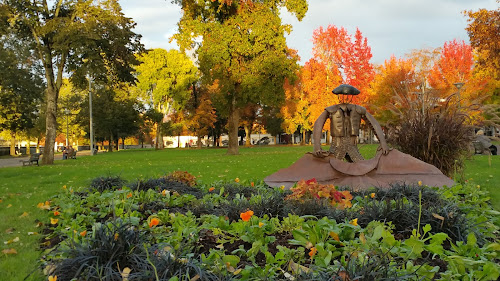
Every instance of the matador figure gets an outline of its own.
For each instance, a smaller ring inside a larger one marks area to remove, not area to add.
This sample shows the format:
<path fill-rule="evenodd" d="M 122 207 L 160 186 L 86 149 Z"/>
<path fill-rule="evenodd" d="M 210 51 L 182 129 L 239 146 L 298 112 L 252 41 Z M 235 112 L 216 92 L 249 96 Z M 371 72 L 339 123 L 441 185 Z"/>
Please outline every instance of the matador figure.
<path fill-rule="evenodd" d="M 360 126 L 362 120 L 371 125 L 376 135 L 380 142 L 380 147 L 385 155 L 388 153 L 388 147 L 382 130 L 379 124 L 375 119 L 364 107 L 350 103 L 353 96 L 358 95 L 361 91 L 350 85 L 343 84 L 331 91 L 338 96 L 342 103 L 325 108 L 325 111 L 319 116 L 314 125 L 313 133 L 314 147 L 313 155 L 317 157 L 325 157 L 331 155 L 337 159 L 341 160 L 345 158 L 349 162 L 356 162 L 364 159 L 360 153 L 357 146 Z M 328 117 L 330 120 L 330 130 L 332 138 L 332 142 L 328 152 L 323 151 L 320 144 L 321 140 L 322 129 Z"/>

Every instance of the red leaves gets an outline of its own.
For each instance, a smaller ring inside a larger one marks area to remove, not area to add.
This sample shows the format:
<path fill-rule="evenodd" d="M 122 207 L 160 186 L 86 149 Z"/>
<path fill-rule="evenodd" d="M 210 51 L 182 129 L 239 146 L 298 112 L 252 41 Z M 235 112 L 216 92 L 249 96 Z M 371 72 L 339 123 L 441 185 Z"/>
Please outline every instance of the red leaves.
<path fill-rule="evenodd" d="M 319 199 L 324 198 L 330 200 L 331 204 L 340 208 L 348 208 L 352 206 L 351 201 L 353 197 L 349 191 L 337 191 L 333 185 L 319 184 L 315 178 L 306 181 L 302 180 L 297 183 L 296 186 L 290 189 L 293 193 L 285 198 L 288 199 L 302 200 L 305 198 L 312 198 Z"/>

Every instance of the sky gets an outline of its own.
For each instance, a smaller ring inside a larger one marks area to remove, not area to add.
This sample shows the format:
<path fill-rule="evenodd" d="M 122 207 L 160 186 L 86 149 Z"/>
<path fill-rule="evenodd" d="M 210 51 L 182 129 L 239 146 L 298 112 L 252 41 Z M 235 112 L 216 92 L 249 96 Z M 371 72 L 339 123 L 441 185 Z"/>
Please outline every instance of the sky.
<path fill-rule="evenodd" d="M 357 27 L 367 39 L 373 55 L 372 63 L 381 64 L 393 55 L 398 58 L 403 57 L 415 49 L 442 47 L 446 42 L 454 39 L 468 41 L 468 36 L 465 29 L 467 25 L 467 17 L 462 14 L 463 10 L 472 10 L 476 11 L 483 7 L 489 10 L 500 9 L 500 4 L 495 0 L 308 0 L 309 9 L 304 19 L 300 22 L 287 12 L 283 10 L 282 15 L 283 22 L 292 25 L 293 31 L 287 37 L 288 47 L 298 50 L 302 65 L 312 57 L 312 37 L 313 31 L 321 26 L 325 28 L 329 25 L 345 28 L 353 36 Z M 177 30 L 177 24 L 182 14 L 181 10 L 178 5 L 172 4 L 170 0 L 119 0 L 125 16 L 132 18 L 137 24 L 135 32 L 142 35 L 142 43 L 148 48 L 179 49 L 175 42 L 169 43 L 169 39 Z"/>

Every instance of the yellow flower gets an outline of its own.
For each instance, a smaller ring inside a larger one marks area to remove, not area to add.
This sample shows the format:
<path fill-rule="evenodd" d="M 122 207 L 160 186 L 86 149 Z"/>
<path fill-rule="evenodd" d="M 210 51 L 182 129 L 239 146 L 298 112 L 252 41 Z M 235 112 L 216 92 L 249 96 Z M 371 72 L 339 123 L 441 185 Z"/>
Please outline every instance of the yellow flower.
<path fill-rule="evenodd" d="M 375 193 L 371 193 L 370 196 L 372 198 L 374 198 L 376 194 Z"/>
<path fill-rule="evenodd" d="M 480 185 L 477 185 L 477 189 L 480 189 Z"/>
<path fill-rule="evenodd" d="M 237 183 L 241 182 L 240 181 L 240 179 L 239 178 L 235 178 L 234 182 L 235 181 Z"/>
<path fill-rule="evenodd" d="M 279 189 L 284 190 L 285 188 L 285 186 L 283 185 L 279 187 L 281 188 Z"/>
<path fill-rule="evenodd" d="M 114 240 L 117 241 L 119 237 L 119 235 L 120 234 L 116 233 L 114 235 Z"/>
<path fill-rule="evenodd" d="M 422 186 L 422 181 L 418 181 L 418 185 L 421 186 Z"/>
<path fill-rule="evenodd" d="M 62 187 L 65 191 L 67 188 L 67 186 L 65 185 Z"/>
<path fill-rule="evenodd" d="M 48 277 L 48 281 L 57 281 L 57 275 L 55 276 L 50 276 Z"/>
<path fill-rule="evenodd" d="M 161 194 L 164 196 L 166 196 L 167 192 L 165 189 L 163 190 L 162 190 Z"/>
<path fill-rule="evenodd" d="M 358 222 L 357 224 L 358 218 L 356 218 L 351 221 L 350 222 L 351 225 L 358 226 Z"/>
<path fill-rule="evenodd" d="M 264 224 L 263 222 L 259 222 L 259 228 L 260 228 L 265 225 Z"/>
<path fill-rule="evenodd" d="M 54 225 L 58 223 L 58 219 L 52 218 L 51 217 L 50 221 L 52 225 Z"/>

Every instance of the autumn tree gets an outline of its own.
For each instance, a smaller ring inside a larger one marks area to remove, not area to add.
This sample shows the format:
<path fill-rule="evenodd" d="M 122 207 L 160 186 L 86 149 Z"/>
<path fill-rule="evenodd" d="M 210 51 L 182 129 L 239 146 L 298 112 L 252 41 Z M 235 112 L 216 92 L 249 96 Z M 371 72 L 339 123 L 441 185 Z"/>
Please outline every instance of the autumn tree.
<path fill-rule="evenodd" d="M 417 86 L 420 82 L 415 77 L 415 71 L 412 59 L 398 59 L 393 55 L 389 60 L 385 60 L 384 64 L 378 67 L 373 81 L 371 85 L 369 105 L 368 107 L 374 116 L 376 116 L 378 121 L 383 124 L 392 119 L 397 118 L 391 112 L 389 105 L 394 104 L 394 96 L 400 94 L 410 92 L 417 88 Z M 410 95 L 408 97 L 417 99 L 417 95 Z"/>
<path fill-rule="evenodd" d="M 343 27 L 339 28 L 333 25 L 330 25 L 325 29 L 321 27 L 313 31 L 313 55 L 316 60 L 325 66 L 327 73 L 326 77 L 328 86 L 327 91 L 331 92 L 335 87 L 342 83 L 349 84 L 359 89 L 362 93 L 366 93 L 370 83 L 373 79 L 374 73 L 374 67 L 370 62 L 372 57 L 371 50 L 367 42 L 367 38 L 363 37 L 361 31 L 357 28 L 353 39 Z M 355 99 L 358 103 L 362 103 L 366 100 L 366 96 L 360 95 Z M 330 80 L 333 80 L 335 86 L 331 86 Z"/>
<path fill-rule="evenodd" d="M 189 123 L 189 129 L 194 132 L 198 139 L 197 142 L 197 147 L 200 148 L 202 147 L 201 139 L 206 135 L 208 135 L 210 130 L 213 126 L 217 118 L 214 107 L 212 106 L 212 102 L 207 98 L 203 98 L 201 102 L 196 109 Z"/>
<path fill-rule="evenodd" d="M 138 81 L 137 87 L 141 89 L 146 100 L 149 103 L 159 112 L 163 113 L 164 117 L 176 110 L 181 110 L 190 98 L 192 84 L 197 80 L 197 69 L 187 55 L 176 50 L 153 49 L 139 56 L 138 59 L 141 63 L 136 69 Z M 161 128 L 161 124 L 164 118 L 156 123 L 156 148 L 162 148 L 163 138 Z"/>
<path fill-rule="evenodd" d="M 469 36 L 471 47 L 475 50 L 476 56 L 475 58 L 476 62 L 475 72 L 479 75 L 489 77 L 492 97 L 491 101 L 493 102 L 500 103 L 500 29 L 500 9 L 492 10 L 481 9 L 477 11 L 468 11 L 464 12 L 468 19 L 469 24 L 466 29 Z"/>
<path fill-rule="evenodd" d="M 474 75 L 473 70 L 474 60 L 471 46 L 462 41 L 453 40 L 445 43 L 441 51 L 441 55 L 433 67 L 430 73 L 429 80 L 430 85 L 439 92 L 440 98 L 445 98 L 453 94 L 459 93 L 454 83 L 464 83 L 464 85 L 460 90 L 460 96 L 457 95 L 456 101 L 457 105 L 470 105 L 479 102 L 479 99 L 484 98 L 484 90 L 486 83 L 484 78 Z"/>
<path fill-rule="evenodd" d="M 262 1 L 244 0 L 240 1 L 222 0 L 215 1 L 211 0 L 192 1 L 188 0 L 174 0 L 182 7 L 183 15 L 178 25 L 180 31 L 174 37 L 180 45 L 181 49 L 190 49 L 198 38 L 200 39 L 197 51 L 201 71 L 206 84 L 211 84 L 217 80 L 219 84 L 219 91 L 224 106 L 218 110 L 228 118 L 229 141 L 228 154 L 238 154 L 238 129 L 240 121 L 241 111 L 247 104 L 272 105 L 277 105 L 284 100 L 283 86 L 284 79 L 293 74 L 293 70 L 296 66 L 296 57 L 291 55 L 286 45 L 285 32 L 290 32 L 291 26 L 281 24 L 280 13 L 280 8 L 285 7 L 300 20 L 304 17 L 308 3 L 304 0 L 266 0 Z"/>
<path fill-rule="evenodd" d="M 94 80 L 112 84 L 116 81 L 133 81 L 130 62 L 135 60 L 133 53 L 140 49 L 139 36 L 132 31 L 134 24 L 129 18 L 124 17 L 117 0 L 90 1 L 2 0 L 0 9 L 5 10 L 11 26 L 11 33 L 26 40 L 42 65 L 47 86 L 46 93 L 46 138 L 43 156 L 43 164 L 52 164 L 54 159 L 54 144 L 57 131 L 57 113 L 59 93 L 66 72 L 76 86 L 86 87 L 85 77 L 89 72 Z"/>

